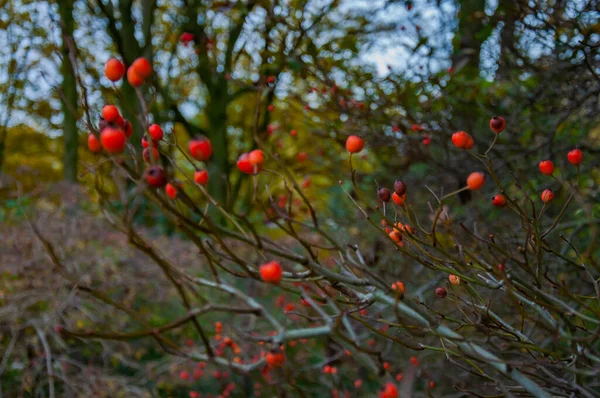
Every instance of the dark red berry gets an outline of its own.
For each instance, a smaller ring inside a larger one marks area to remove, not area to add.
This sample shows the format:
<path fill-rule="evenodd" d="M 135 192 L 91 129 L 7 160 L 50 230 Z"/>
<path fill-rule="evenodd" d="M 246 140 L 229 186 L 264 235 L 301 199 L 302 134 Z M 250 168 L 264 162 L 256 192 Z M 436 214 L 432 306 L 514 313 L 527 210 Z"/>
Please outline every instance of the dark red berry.
<path fill-rule="evenodd" d="M 378 190 L 378 198 L 383 202 L 389 202 L 391 198 L 391 194 L 389 190 L 386 188 L 382 188 Z"/>
<path fill-rule="evenodd" d="M 394 191 L 398 196 L 402 196 L 406 193 L 407 189 L 407 187 L 405 183 L 401 180 L 397 180 L 394 184 Z"/>

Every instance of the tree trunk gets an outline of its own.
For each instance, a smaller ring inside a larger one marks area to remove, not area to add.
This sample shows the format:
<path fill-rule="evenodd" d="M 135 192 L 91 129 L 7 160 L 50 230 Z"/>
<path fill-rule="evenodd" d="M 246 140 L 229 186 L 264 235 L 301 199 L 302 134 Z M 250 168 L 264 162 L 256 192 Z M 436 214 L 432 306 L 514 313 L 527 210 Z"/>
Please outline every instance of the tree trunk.
<path fill-rule="evenodd" d="M 465 76 L 471 78 L 476 78 L 479 73 L 480 50 L 483 43 L 491 33 L 491 29 L 486 35 L 484 31 L 483 19 L 485 15 L 485 0 L 471 0 L 462 3 L 458 16 L 458 30 L 455 35 L 453 41 L 453 45 L 452 66 L 459 71 Z"/>
<path fill-rule="evenodd" d="M 74 25 L 73 10 L 74 0 L 64 0 L 58 2 L 59 12 L 61 20 L 62 40 L 61 52 L 62 56 L 62 67 L 61 65 L 62 80 L 61 89 L 63 94 L 62 103 L 62 109 L 64 118 L 63 123 L 63 132 L 64 148 L 63 161 L 64 177 L 67 181 L 76 182 L 77 178 L 78 150 L 77 111 L 77 94 L 76 81 L 73 68 L 70 59 L 70 51 L 66 41 L 72 40 L 74 29 Z"/>
<path fill-rule="evenodd" d="M 231 204 L 228 200 L 227 195 L 229 183 L 229 174 L 230 168 L 228 154 L 227 125 L 227 114 L 226 114 L 228 103 L 226 87 L 218 87 L 212 95 L 210 101 L 207 107 L 207 112 L 209 124 L 208 132 L 213 148 L 213 154 L 208 164 L 209 172 L 211 176 L 208 186 L 209 192 L 213 198 L 225 207 L 229 208 Z"/>

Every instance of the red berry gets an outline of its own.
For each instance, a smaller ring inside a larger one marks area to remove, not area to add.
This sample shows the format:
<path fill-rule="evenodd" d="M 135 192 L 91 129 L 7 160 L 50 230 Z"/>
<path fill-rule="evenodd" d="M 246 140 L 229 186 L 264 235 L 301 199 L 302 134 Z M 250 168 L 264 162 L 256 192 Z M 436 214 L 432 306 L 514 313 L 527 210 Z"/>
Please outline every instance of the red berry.
<path fill-rule="evenodd" d="M 544 160 L 539 163 L 539 168 L 542 174 L 547 175 L 552 175 L 554 171 L 554 166 L 551 160 Z"/>
<path fill-rule="evenodd" d="M 451 138 L 452 142 L 456 148 L 465 148 L 468 142 L 469 136 L 466 132 L 462 131 L 458 131 L 453 134 Z"/>
<path fill-rule="evenodd" d="M 501 116 L 495 116 L 490 119 L 490 126 L 491 130 L 497 134 L 501 133 L 505 128 L 506 124 L 505 119 Z"/>
<path fill-rule="evenodd" d="M 152 148 L 145 148 L 142 153 L 143 157 L 143 160 L 148 163 L 150 163 L 154 162 L 158 160 L 160 156 L 158 151 L 155 146 Z"/>
<path fill-rule="evenodd" d="M 389 382 L 379 394 L 379 398 L 397 398 L 399 397 L 397 388 L 395 384 L 390 382 Z"/>
<path fill-rule="evenodd" d="M 194 173 L 194 179 L 197 184 L 201 185 L 205 185 L 208 183 L 209 179 L 209 175 L 207 170 L 199 170 Z"/>
<path fill-rule="evenodd" d="M 281 282 L 283 272 L 280 264 L 276 261 L 271 261 L 260 266 L 260 273 L 261 277 L 264 281 L 268 283 L 277 284 Z"/>
<path fill-rule="evenodd" d="M 499 194 L 492 198 L 492 204 L 497 207 L 504 207 L 506 204 L 506 199 L 503 195 Z"/>
<path fill-rule="evenodd" d="M 274 83 L 276 79 L 275 76 L 268 76 L 267 81 L 268 84 L 272 84 Z"/>
<path fill-rule="evenodd" d="M 123 118 L 122 128 L 127 138 L 129 138 L 132 134 L 132 126 L 130 122 L 128 120 L 124 119 Z"/>
<path fill-rule="evenodd" d="M 145 175 L 146 182 L 151 186 L 156 187 L 160 187 L 166 183 L 166 176 L 164 170 L 159 166 L 152 166 L 146 170 Z"/>
<path fill-rule="evenodd" d="M 119 60 L 115 58 L 111 58 L 106 62 L 105 67 L 105 76 L 113 82 L 115 82 L 121 79 L 125 73 L 126 69 L 124 64 Z"/>
<path fill-rule="evenodd" d="M 291 130 L 290 133 L 291 136 L 295 136 L 297 135 L 297 131 L 295 130 Z"/>
<path fill-rule="evenodd" d="M 103 148 L 109 153 L 118 153 L 122 152 L 125 148 L 126 142 L 126 137 L 123 131 L 120 129 L 108 127 L 101 131 L 100 140 Z"/>
<path fill-rule="evenodd" d="M 545 189 L 542 193 L 541 195 L 541 199 L 544 203 L 548 203 L 554 199 L 554 195 L 553 191 L 549 189 Z"/>
<path fill-rule="evenodd" d="M 581 150 L 577 149 L 572 149 L 568 154 L 568 161 L 572 164 L 577 166 L 582 162 L 583 158 L 583 154 Z"/>
<path fill-rule="evenodd" d="M 187 45 L 189 42 L 194 40 L 194 36 L 193 34 L 188 32 L 183 32 L 185 33 L 182 33 L 179 39 L 179 41 L 183 43 L 185 45 Z"/>
<path fill-rule="evenodd" d="M 150 146 L 150 142 L 147 136 L 143 136 L 141 140 L 141 144 L 143 148 L 147 148 Z M 152 140 L 152 145 L 154 148 L 158 147 L 158 142 L 154 140 Z"/>
<path fill-rule="evenodd" d="M 102 111 L 102 116 L 105 120 L 107 122 L 113 122 L 113 123 L 118 121 L 120 115 L 119 111 L 116 106 L 112 105 L 105 105 Z"/>
<path fill-rule="evenodd" d="M 181 371 L 180 374 L 180 378 L 185 381 L 189 379 L 189 373 L 186 371 Z"/>
<path fill-rule="evenodd" d="M 143 79 L 144 79 L 150 76 L 152 72 L 152 67 L 150 63 L 146 58 L 140 57 L 135 60 L 130 67 L 134 72 L 136 74 Z"/>
<path fill-rule="evenodd" d="M 102 147 L 100 142 L 97 137 L 93 134 L 90 133 L 88 136 L 88 147 L 92 152 L 97 153 L 102 151 Z"/>
<path fill-rule="evenodd" d="M 238 159 L 237 164 L 237 168 L 243 173 L 251 175 L 251 174 L 255 174 L 255 166 L 254 166 L 250 163 L 249 156 L 247 153 L 243 153 Z M 260 166 L 256 166 L 256 171 L 260 171 Z"/>
<path fill-rule="evenodd" d="M 164 135 L 164 133 L 161 127 L 157 124 L 151 124 L 153 125 L 149 126 L 148 131 L 150 136 L 153 140 L 158 141 L 162 139 Z"/>
<path fill-rule="evenodd" d="M 297 162 L 301 163 L 305 161 L 308 157 L 308 154 L 305 152 L 299 152 L 296 156 L 296 158 Z"/>
<path fill-rule="evenodd" d="M 165 191 L 168 197 L 172 199 L 176 199 L 178 192 L 178 191 L 175 185 L 171 183 L 167 183 L 165 187 Z"/>
<path fill-rule="evenodd" d="M 212 146 L 210 140 L 205 137 L 199 137 L 201 138 L 191 140 L 189 143 L 188 148 L 190 155 L 195 159 L 201 161 L 205 161 L 209 160 L 212 154 Z"/>
<path fill-rule="evenodd" d="M 137 73 L 136 72 L 134 68 L 130 67 L 127 71 L 127 79 L 130 85 L 134 87 L 137 87 L 141 86 L 144 82 L 144 78 L 142 77 Z"/>
<path fill-rule="evenodd" d="M 347 138 L 346 144 L 346 148 L 349 153 L 359 153 L 364 147 L 364 140 L 359 137 L 355 135 L 352 135 Z"/>
<path fill-rule="evenodd" d="M 264 162 L 264 155 L 262 151 L 263 150 L 257 149 L 252 151 L 251 151 L 248 156 L 248 160 L 251 165 L 253 166 L 257 165 L 258 166 L 262 165 Z"/>
<path fill-rule="evenodd" d="M 485 176 L 483 173 L 479 172 L 472 172 L 467 179 L 467 185 L 470 190 L 476 190 L 480 189 L 483 185 L 485 180 Z"/>
<path fill-rule="evenodd" d="M 447 290 L 443 287 L 438 287 L 437 289 L 436 287 L 435 294 L 440 298 L 445 298 L 447 295 Z"/>

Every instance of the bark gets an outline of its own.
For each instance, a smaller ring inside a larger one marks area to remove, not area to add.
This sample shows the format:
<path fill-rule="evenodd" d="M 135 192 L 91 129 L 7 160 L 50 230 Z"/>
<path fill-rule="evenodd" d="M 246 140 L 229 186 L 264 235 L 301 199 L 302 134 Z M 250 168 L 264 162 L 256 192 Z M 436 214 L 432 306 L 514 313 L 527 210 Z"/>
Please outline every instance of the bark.
<path fill-rule="evenodd" d="M 453 40 L 453 46 L 452 65 L 464 75 L 468 77 L 477 78 L 479 71 L 479 63 L 481 46 L 491 32 L 487 34 L 481 34 L 484 30 L 485 0 L 469 0 L 471 1 L 461 2 L 458 18 L 458 29 Z"/>
<path fill-rule="evenodd" d="M 63 162 L 64 176 L 65 180 L 72 182 L 77 182 L 78 145 L 77 115 L 73 112 L 77 110 L 77 95 L 76 80 L 72 65 L 69 56 L 69 48 L 66 41 L 72 39 L 74 30 L 74 21 L 73 12 L 74 0 L 64 0 L 57 3 L 61 20 L 62 40 L 61 50 L 62 58 L 61 72 L 62 76 L 61 90 L 63 94 L 62 99 L 62 110 L 64 118 L 63 123 L 63 133 L 64 147 Z"/>
<path fill-rule="evenodd" d="M 208 136 L 211 141 L 213 149 L 213 154 L 208 166 L 211 176 L 208 187 L 211 196 L 225 207 L 229 209 L 230 205 L 227 195 L 229 184 L 229 173 L 230 169 L 228 151 L 227 126 L 227 108 L 229 104 L 226 82 L 222 85 L 216 85 L 213 89 L 207 108 L 208 122 L 209 120 Z"/>

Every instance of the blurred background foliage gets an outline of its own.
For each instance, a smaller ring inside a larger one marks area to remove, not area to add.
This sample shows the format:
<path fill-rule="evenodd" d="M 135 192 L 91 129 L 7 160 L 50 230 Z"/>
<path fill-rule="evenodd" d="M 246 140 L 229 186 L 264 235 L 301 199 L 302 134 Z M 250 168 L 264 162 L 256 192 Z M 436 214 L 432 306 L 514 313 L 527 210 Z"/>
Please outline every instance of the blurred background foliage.
<path fill-rule="evenodd" d="M 374 196 L 378 185 L 389 186 L 399 177 L 408 183 L 416 212 L 428 213 L 431 195 L 426 187 L 447 193 L 462 187 L 468 174 L 480 165 L 477 160 L 451 146 L 449 136 L 460 129 L 473 135 L 478 151 L 483 152 L 493 138 L 488 126 L 491 115 L 504 115 L 508 124 L 491 153 L 502 181 L 518 181 L 526 194 L 535 198 L 548 184 L 536 170 L 540 159 L 554 159 L 560 176 L 573 176 L 574 171 L 565 167 L 567 150 L 578 146 L 587 156 L 578 183 L 591 199 L 586 210 L 574 214 L 565 228 L 598 258 L 597 234 L 582 228 L 599 220 L 600 155 L 600 16 L 596 0 L 567 1 L 325 0 L 164 1 L 160 0 L 0 0 L 0 219 L 3 238 L 23 224 L 25 211 L 60 210 L 61 217 L 74 214 L 91 225 L 87 243 L 68 243 L 72 250 L 104 250 L 91 257 L 107 266 L 97 268 L 98 273 L 116 272 L 123 262 L 144 263 L 122 247 L 105 249 L 118 240 L 96 224 L 100 209 L 92 189 L 97 182 L 88 169 L 99 159 L 87 150 L 87 116 L 96 124 L 103 105 L 115 102 L 134 126 L 133 145 L 137 145 L 143 133 L 136 117 L 140 108 L 137 96 L 126 83 L 111 84 L 102 74 L 105 61 L 116 56 L 128 64 L 141 55 L 152 61 L 156 75 L 144 89 L 152 117 L 184 148 L 190 138 L 204 133 L 214 142 L 216 162 L 210 165 L 212 194 L 228 208 L 244 214 L 266 231 L 271 229 L 264 213 L 251 205 L 254 181 L 240 174 L 234 165 L 240 154 L 256 147 L 255 136 L 291 170 L 314 207 L 335 234 L 348 242 L 359 237 L 376 257 L 379 237 L 359 235 L 364 222 L 357 222 L 357 211 L 337 182 L 351 192 L 348 161 L 343 145 L 348 134 L 360 134 L 367 142 L 367 150 L 353 159 L 359 191 Z M 465 221 L 484 220 L 489 231 L 512 222 L 490 207 L 487 197 L 483 201 L 462 197 L 450 204 L 450 215 Z M 147 232 L 183 249 L 175 230 L 163 215 L 149 204 L 136 216 Z M 0 296 L 16 286 L 11 276 L 20 262 L 6 248 Z M 170 167 L 171 176 L 185 182 L 195 171 L 178 153 L 172 154 L 178 168 Z M 166 294 L 154 303 L 135 303 L 162 322 L 169 300 Z M 143 363 L 163 355 L 141 343 L 137 346 L 118 346 L 125 351 L 138 349 L 134 356 Z M 259 201 L 287 202 L 284 187 L 276 184 Z M 119 204 L 119 187 L 107 179 L 103 189 Z M 5 369 L 1 388 L 10 391 L 18 381 Z M 257 90 L 269 75 L 277 78 L 272 90 Z M 182 32 L 194 33 L 194 42 L 186 46 L 178 41 Z M 176 386 L 166 385 L 163 396 L 180 396 Z M 121 376 L 136 373 L 119 361 Z M 71 55 L 77 60 L 77 73 L 67 67 Z M 90 347 L 83 359 L 101 352 L 101 347 Z M 108 178 L 112 166 L 108 163 L 99 170 Z M 108 237 L 91 234 L 94 225 Z M 298 205 L 293 211 L 306 214 L 307 209 Z M 553 216 L 561 210 L 553 207 L 547 212 Z M 484 190 L 478 199 L 495 194 Z M 0 324 L 4 337 L 9 326 Z M 556 183 L 557 196 L 565 195 Z M 109 385 L 105 396 L 114 396 Z M 319 361 L 318 354 L 306 364 Z M 371 391 L 380 388 L 374 380 Z M 0 346 L 9 344 L 6 336 Z"/>

